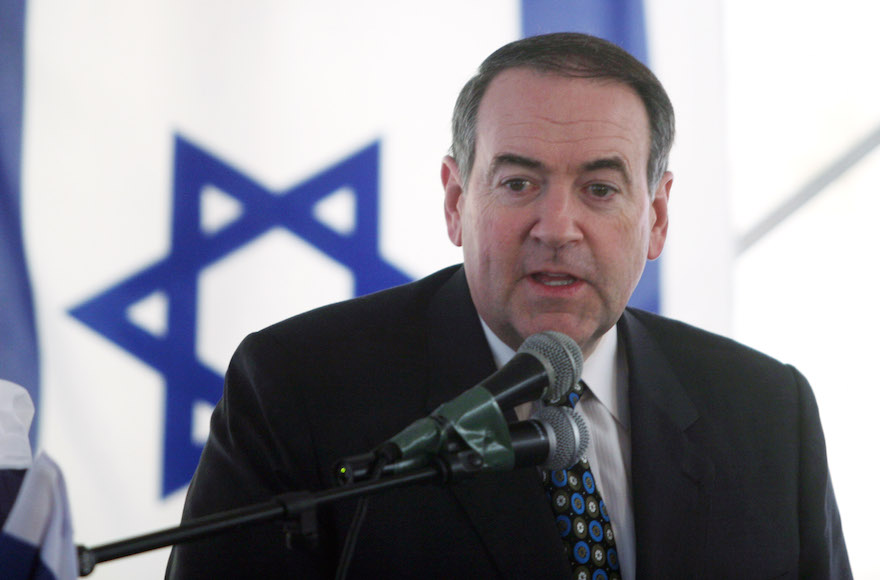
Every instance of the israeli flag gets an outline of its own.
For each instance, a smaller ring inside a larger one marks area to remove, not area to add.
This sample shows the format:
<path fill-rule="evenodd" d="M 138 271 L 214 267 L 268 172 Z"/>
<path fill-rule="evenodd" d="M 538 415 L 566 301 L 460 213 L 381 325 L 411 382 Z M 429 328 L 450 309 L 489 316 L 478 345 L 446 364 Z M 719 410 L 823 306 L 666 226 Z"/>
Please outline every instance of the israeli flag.
<path fill-rule="evenodd" d="M 646 60 L 644 17 L 641 1 L 451 0 L 443 3 L 377 2 L 208 2 L 91 0 L 85 3 L 0 0 L 0 154 L 0 376 L 26 386 L 37 406 L 34 439 L 57 458 L 69 485 L 79 544 L 96 545 L 166 527 L 179 521 L 183 497 L 207 435 L 208 418 L 222 391 L 222 377 L 235 346 L 249 332 L 313 307 L 399 284 L 462 260 L 446 237 L 438 168 L 451 140 L 449 124 L 456 93 L 490 51 L 521 36 L 560 30 L 588 31 L 616 41 Z M 112 564 L 112 577 L 157 577 L 168 555 L 161 552 Z M 638 293 L 637 305 L 658 309 L 657 270 L 651 269 Z"/>

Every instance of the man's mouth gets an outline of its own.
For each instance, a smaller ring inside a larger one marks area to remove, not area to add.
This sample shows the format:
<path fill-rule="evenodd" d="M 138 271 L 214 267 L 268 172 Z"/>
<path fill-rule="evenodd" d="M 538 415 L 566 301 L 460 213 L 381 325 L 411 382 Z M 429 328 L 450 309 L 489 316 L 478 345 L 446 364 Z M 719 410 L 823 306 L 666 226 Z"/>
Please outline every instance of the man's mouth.
<path fill-rule="evenodd" d="M 532 274 L 532 278 L 539 283 L 548 286 L 567 286 L 576 283 L 578 279 L 568 274 L 564 274 L 541 272 Z"/>

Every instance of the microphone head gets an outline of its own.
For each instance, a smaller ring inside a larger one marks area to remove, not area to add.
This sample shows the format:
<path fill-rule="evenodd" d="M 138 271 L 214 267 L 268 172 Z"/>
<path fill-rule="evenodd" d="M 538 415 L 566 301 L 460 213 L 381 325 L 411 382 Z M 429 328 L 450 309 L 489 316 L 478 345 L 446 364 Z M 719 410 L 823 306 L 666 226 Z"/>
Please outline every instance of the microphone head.
<path fill-rule="evenodd" d="M 546 331 L 530 335 L 518 349 L 517 353 L 528 353 L 542 361 L 547 371 L 549 379 L 549 384 L 543 398 L 553 401 L 557 401 L 566 393 L 573 388 L 581 376 L 583 361 L 583 355 L 580 348 L 574 340 L 563 333 L 555 331 Z"/>
<path fill-rule="evenodd" d="M 542 467 L 549 470 L 565 469 L 570 467 L 585 457 L 589 445 L 590 437 L 589 428 L 585 418 L 569 407 L 561 406 L 544 406 L 532 417 L 544 425 L 549 441 L 549 453 Z"/>

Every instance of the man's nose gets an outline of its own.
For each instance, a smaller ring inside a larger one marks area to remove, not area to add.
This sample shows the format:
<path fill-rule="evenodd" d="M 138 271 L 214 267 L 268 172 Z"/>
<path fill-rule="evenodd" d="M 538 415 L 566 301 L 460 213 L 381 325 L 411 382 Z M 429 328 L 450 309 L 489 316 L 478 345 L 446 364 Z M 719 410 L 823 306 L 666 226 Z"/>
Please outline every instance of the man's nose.
<path fill-rule="evenodd" d="M 530 233 L 532 237 L 553 248 L 559 248 L 571 243 L 583 239 L 583 232 L 578 222 L 579 214 L 578 201 L 575 193 L 565 187 L 556 187 L 548 188 L 535 203 L 536 220 Z"/>

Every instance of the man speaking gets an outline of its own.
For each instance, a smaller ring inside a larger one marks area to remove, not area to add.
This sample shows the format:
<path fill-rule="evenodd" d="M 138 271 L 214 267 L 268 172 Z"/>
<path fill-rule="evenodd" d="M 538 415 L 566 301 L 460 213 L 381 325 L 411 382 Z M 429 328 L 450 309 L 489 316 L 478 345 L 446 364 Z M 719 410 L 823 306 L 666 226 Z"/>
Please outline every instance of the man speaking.
<path fill-rule="evenodd" d="M 573 338 L 584 358 L 581 380 L 559 401 L 530 401 L 511 410 L 522 420 L 545 405 L 569 405 L 590 425 L 591 441 L 585 456 L 569 467 L 543 473 L 535 467 L 485 473 L 447 486 L 423 485 L 372 496 L 346 569 L 349 578 L 846 578 L 851 576 L 814 396 L 799 371 L 730 340 L 626 306 L 647 261 L 659 257 L 666 239 L 672 175 L 666 165 L 674 134 L 674 112 L 664 89 L 650 71 L 622 49 L 592 36 L 565 33 L 533 37 L 510 43 L 489 56 L 458 96 L 453 119 L 453 145 L 441 168 L 448 237 L 463 250 L 464 262 L 411 284 L 305 313 L 248 336 L 234 354 L 204 452 L 188 493 L 184 520 L 263 501 L 291 490 L 319 490 L 333 486 L 335 461 L 372 449 L 505 365 L 528 337 L 548 330 Z M 303 541 L 283 522 L 263 524 L 175 547 L 168 566 L 172 578 L 260 577 L 309 578 L 334 576 L 356 510 L 354 502 L 341 502 L 318 510 L 317 539 Z"/>

